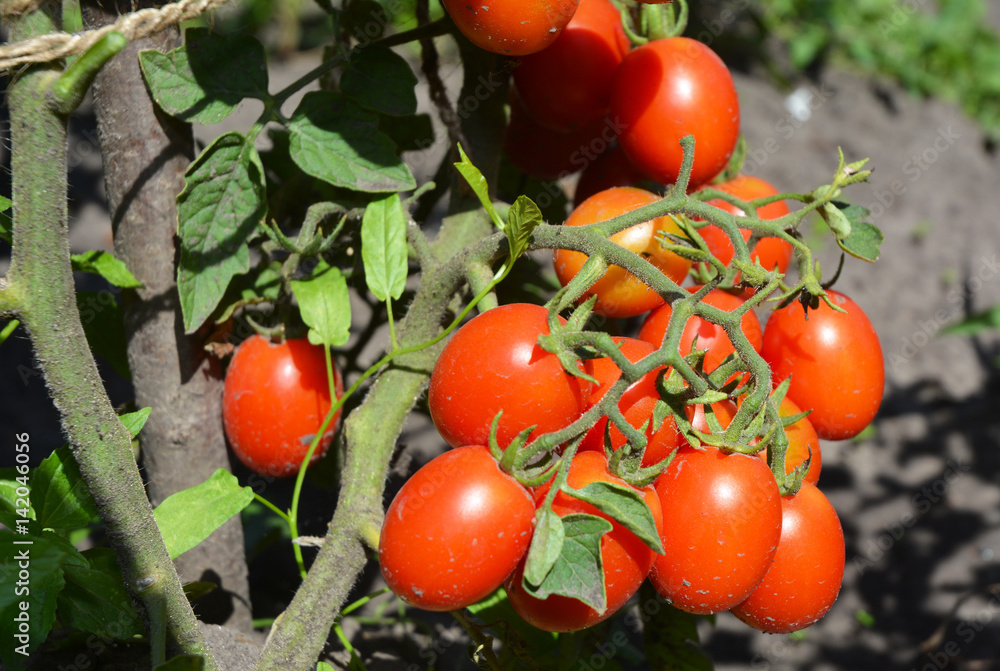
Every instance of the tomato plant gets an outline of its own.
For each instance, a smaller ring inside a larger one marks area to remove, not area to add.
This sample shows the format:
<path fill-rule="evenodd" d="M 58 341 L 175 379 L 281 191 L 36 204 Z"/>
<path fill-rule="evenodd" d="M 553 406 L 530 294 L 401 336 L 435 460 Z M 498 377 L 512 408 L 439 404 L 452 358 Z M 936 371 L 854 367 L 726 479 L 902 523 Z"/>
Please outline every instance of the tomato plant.
<path fill-rule="evenodd" d="M 822 466 L 822 456 L 819 438 L 807 416 L 784 428 L 788 441 L 788 445 L 785 455 L 785 473 L 790 473 L 809 458 L 810 464 L 804 480 L 813 484 L 817 484 Z M 791 417 L 800 413 L 798 406 L 792 401 L 786 397 L 782 401 L 779 408 L 780 417 Z M 762 450 L 756 455 L 766 462 L 767 458 L 767 450 Z"/>
<path fill-rule="evenodd" d="M 765 269 L 770 270 L 776 267 L 783 273 L 787 270 L 792 257 L 793 249 L 791 244 L 779 238 L 766 237 L 758 240 L 751 253 L 751 259 L 758 260 Z M 712 188 L 728 192 L 744 201 L 749 201 L 775 195 L 780 192 L 766 181 L 756 176 L 740 175 L 732 180 L 718 184 L 712 184 Z M 734 247 L 728 236 L 718 226 L 710 225 L 699 230 L 711 253 L 725 265 L 729 265 L 734 255 Z M 785 201 L 777 201 L 757 208 L 757 216 L 762 219 L 776 219 L 789 213 L 789 209 Z M 736 216 L 746 216 L 744 211 L 722 199 L 712 199 L 709 203 Z M 749 240 L 752 231 L 741 228 L 744 240 Z"/>
<path fill-rule="evenodd" d="M 767 467 L 757 458 L 736 453 L 727 454 L 713 447 L 699 449 L 686 446 L 680 448 L 669 468 L 654 484 L 663 512 L 662 538 L 665 554 L 654 561 L 649 578 L 658 592 L 683 611 L 702 614 L 725 611 L 745 600 L 762 580 L 774 556 L 782 528 L 780 496 L 775 481 Z"/>
<path fill-rule="evenodd" d="M 432 372 L 428 392 L 428 403 L 434 424 L 446 442 L 453 446 L 487 444 L 491 425 L 496 414 L 503 411 L 497 430 L 497 441 L 504 447 L 520 432 L 534 425 L 536 434 L 551 432 L 566 426 L 581 415 L 589 399 L 590 383 L 565 372 L 557 357 L 537 346 L 538 337 L 549 333 L 546 309 L 528 304 L 508 304 L 480 314 L 459 329 L 444 348 Z"/>
<path fill-rule="evenodd" d="M 710 372 L 716 369 L 724 359 L 734 352 L 733 346 L 723 327 L 696 316 L 692 316 L 685 325 L 680 340 L 680 353 L 685 356 L 690 353 L 697 336 L 697 349 L 707 351 L 704 361 L 704 371 Z M 655 310 L 645 319 L 637 337 L 658 346 L 662 344 L 673 311 L 670 305 L 665 304 Z M 743 299 L 723 290 L 716 289 L 709 292 L 704 298 L 704 302 L 726 312 L 731 312 L 737 309 L 744 303 Z M 747 311 L 741 319 L 741 329 L 755 350 L 760 351 L 762 343 L 762 336 L 760 323 L 753 311 Z M 689 290 L 694 292 L 698 287 L 694 287 Z"/>
<path fill-rule="evenodd" d="M 443 0 L 443 5 L 463 35 L 480 48 L 500 54 L 515 56 L 531 54 L 546 48 L 555 41 L 574 15 L 580 0 L 557 0 L 542 2 L 538 0 L 509 0 L 477 4 L 454 0 Z"/>
<path fill-rule="evenodd" d="M 601 119 L 566 132 L 557 131 L 543 126 L 530 117 L 517 91 L 513 90 L 510 96 L 510 119 L 503 136 L 503 148 L 511 163 L 526 174 L 541 179 L 552 180 L 561 178 L 579 171 L 588 163 L 594 145 L 605 146 L 601 134 L 606 131 L 606 125 Z"/>
<path fill-rule="evenodd" d="M 618 266 L 611 266 L 598 281 L 589 288 L 583 297 L 597 295 L 594 311 L 598 314 L 615 317 L 628 317 L 641 314 L 663 303 L 663 298 L 637 278 Z M 662 217 L 633 226 L 611 236 L 610 240 L 620 246 L 642 256 L 676 282 L 681 282 L 690 267 L 690 262 L 671 252 L 663 250 L 656 235 L 663 232 L 679 232 L 679 227 L 670 217 Z M 582 226 L 607 220 L 659 200 L 655 194 L 633 187 L 615 187 L 596 194 L 579 205 L 565 222 L 564 226 Z M 585 253 L 558 248 L 554 253 L 555 270 L 564 287 L 580 270 L 588 258 Z"/>
<path fill-rule="evenodd" d="M 487 448 L 480 446 L 464 446 L 446 452 L 427 463 L 406 482 L 387 508 L 379 543 L 379 563 L 387 585 L 404 601 L 425 610 L 453 610 L 477 602 L 496 590 L 515 568 L 527 549 L 531 536 L 535 507 L 530 492 L 501 470 Z"/>
<path fill-rule="evenodd" d="M 243 342 L 235 351 L 226 374 L 223 396 L 223 421 L 227 437 L 234 452 L 246 466 L 259 473 L 274 476 L 288 476 L 297 472 L 331 405 L 325 357 L 322 347 L 311 345 L 306 339 L 290 339 L 277 344 L 262 336 L 254 335 Z M 339 410 L 329 425 L 312 456 L 313 462 L 323 455 L 333 438 L 340 415 Z M 343 392 L 340 374 L 334 366 L 335 389 L 338 396 Z"/>
<path fill-rule="evenodd" d="M 613 528 L 601 537 L 600 546 L 601 561 L 604 569 L 607 606 L 602 613 L 579 600 L 558 595 L 552 595 L 545 599 L 539 599 L 527 593 L 522 584 L 524 566 L 523 562 L 504 584 L 511 603 L 520 616 L 537 628 L 553 632 L 573 631 L 591 626 L 609 617 L 619 610 L 638 589 L 650 570 L 655 554 L 644 542 L 618 522 L 590 504 L 558 491 L 552 505 L 552 510 L 560 516 L 576 513 L 588 513 L 609 520 Z M 574 457 L 569 469 L 567 484 L 574 489 L 580 489 L 594 482 L 608 482 L 628 487 L 622 480 L 610 472 L 604 455 L 596 452 L 579 452 Z M 651 486 L 638 490 L 649 508 L 658 529 L 662 523 L 660 503 Z M 540 505 L 548 492 L 548 486 L 541 486 L 535 492 L 535 499 Z"/>
<path fill-rule="evenodd" d="M 619 65 L 630 49 L 630 45 L 622 27 L 618 10 L 610 0 L 581 0 L 576 13 L 556 40 L 544 50 L 522 57 L 513 74 L 513 81 L 527 111 L 541 125 L 560 131 L 568 131 L 600 121 L 608 112 L 613 78 Z"/>
<path fill-rule="evenodd" d="M 787 633 L 807 627 L 825 615 L 837 598 L 842 584 L 845 562 L 844 535 L 836 512 L 824 494 L 808 481 L 795 495 L 781 498 L 782 519 L 780 540 L 774 559 L 761 583 L 743 602 L 732 608 L 733 614 L 752 627 L 770 633 Z"/>
<path fill-rule="evenodd" d="M 666 417 L 658 430 L 653 428 L 653 413 L 655 402 L 660 398 L 656 386 L 656 377 L 661 369 L 656 369 L 631 384 L 621 396 L 618 405 L 626 420 L 638 430 L 646 423 L 645 431 L 647 442 L 641 466 L 651 466 L 663 460 L 678 446 L 681 437 L 671 416 Z M 620 379 L 622 372 L 609 356 L 587 361 L 587 370 L 599 383 L 591 395 L 590 406 L 596 405 L 604 396 L 613 384 Z M 604 451 L 605 433 L 609 432 L 612 449 L 620 449 L 626 442 L 626 436 L 613 423 L 608 430 L 609 420 L 605 415 L 590 429 L 581 443 L 579 450 Z M 650 343 L 633 338 L 614 337 L 614 342 L 620 346 L 620 350 L 633 364 L 656 350 Z"/>
<path fill-rule="evenodd" d="M 740 121 L 739 102 L 730 72 L 720 58 L 705 44 L 689 38 L 677 37 L 652 41 L 632 51 L 622 62 L 615 79 L 611 100 L 611 115 L 624 127 L 619 140 L 626 153 L 636 166 L 657 181 L 667 184 L 675 183 L 680 173 L 682 151 L 678 141 L 688 134 L 694 135 L 696 145 L 694 163 L 688 187 L 692 189 L 710 180 L 725 168 L 737 142 Z"/>
<path fill-rule="evenodd" d="M 574 193 L 574 203 L 577 207 L 590 197 L 600 192 L 613 187 L 636 186 L 642 182 L 651 180 L 630 161 L 620 145 L 616 143 L 589 163 L 581 173 Z"/>
<path fill-rule="evenodd" d="M 868 318 L 857 304 L 844 294 L 828 289 L 827 294 L 833 303 L 847 312 L 838 312 L 821 301 L 816 309 L 810 309 L 807 317 L 802 304 L 793 304 L 772 313 L 765 328 L 761 353 L 772 369 L 774 385 L 789 377 L 792 381 L 786 396 L 804 410 L 812 410 L 809 419 L 819 437 L 831 440 L 841 440 L 855 436 L 873 421 L 881 403 L 884 385 L 884 361 L 878 337 Z"/>

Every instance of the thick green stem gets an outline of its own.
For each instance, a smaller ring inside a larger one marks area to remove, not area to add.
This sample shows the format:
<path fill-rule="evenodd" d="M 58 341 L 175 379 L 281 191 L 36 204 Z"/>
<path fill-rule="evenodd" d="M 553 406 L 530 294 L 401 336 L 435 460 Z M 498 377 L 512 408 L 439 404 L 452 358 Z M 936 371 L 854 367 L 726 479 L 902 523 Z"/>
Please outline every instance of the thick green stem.
<path fill-rule="evenodd" d="M 60 74 L 52 65 L 31 68 L 15 79 L 8 92 L 11 125 L 13 200 L 13 253 L 7 280 L 18 296 L 18 312 L 31 338 L 34 351 L 73 453 L 92 494 L 122 568 L 127 587 L 148 613 L 155 612 L 162 598 L 168 622 L 168 645 L 172 653 L 206 654 L 206 669 L 218 668 L 209 656 L 196 621 L 158 530 L 131 450 L 131 437 L 118 418 L 106 394 L 84 334 L 76 304 L 69 249 L 66 192 L 66 117 L 50 107 L 51 88 Z M 12 42 L 55 31 L 60 9 L 58 3 L 43 3 L 39 9 L 15 19 L 9 24 Z M 162 585 L 162 591 L 146 589 L 150 584 Z"/>

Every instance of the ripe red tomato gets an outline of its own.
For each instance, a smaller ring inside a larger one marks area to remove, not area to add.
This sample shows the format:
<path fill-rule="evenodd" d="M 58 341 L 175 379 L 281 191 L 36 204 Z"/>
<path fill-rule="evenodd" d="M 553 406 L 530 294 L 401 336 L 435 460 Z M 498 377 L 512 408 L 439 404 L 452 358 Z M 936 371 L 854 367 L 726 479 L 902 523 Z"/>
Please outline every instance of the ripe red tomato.
<path fill-rule="evenodd" d="M 685 356 L 691 352 L 693 342 L 696 335 L 698 350 L 708 350 L 704 360 L 704 371 L 709 372 L 714 371 L 734 350 L 732 343 L 722 327 L 695 316 L 688 320 L 683 329 L 680 341 L 680 353 Z M 647 317 L 638 334 L 639 339 L 649 342 L 659 347 L 664 340 L 672 311 L 670 304 L 665 304 L 654 311 Z M 724 291 L 717 289 L 708 293 L 703 300 L 707 303 L 723 311 L 731 312 L 743 304 L 744 300 Z M 747 311 L 741 319 L 741 328 L 755 350 L 761 351 L 762 338 L 760 322 L 752 311 Z M 699 287 L 693 287 L 688 290 L 694 293 Z"/>
<path fill-rule="evenodd" d="M 601 119 L 568 132 L 560 132 L 542 126 L 532 119 L 525 109 L 517 91 L 513 89 L 510 96 L 510 119 L 503 136 L 503 147 L 511 163 L 527 175 L 545 180 L 559 179 L 579 171 L 603 151 L 614 138 L 614 129 Z"/>
<path fill-rule="evenodd" d="M 223 393 L 223 420 L 225 432 L 234 452 L 247 467 L 263 475 L 282 477 L 297 473 L 314 437 L 331 406 L 323 347 L 311 345 L 306 339 L 291 339 L 279 344 L 257 334 L 243 342 L 235 351 L 226 374 Z M 340 415 L 338 411 L 314 452 L 310 463 L 315 462 L 326 450 L 333 438 Z M 335 366 L 333 372 L 337 398 L 344 392 L 340 375 Z"/>
<path fill-rule="evenodd" d="M 781 504 L 777 485 L 769 470 L 759 459 L 738 453 L 726 454 L 710 446 L 700 450 L 685 445 L 678 452 L 668 469 L 653 485 L 662 507 L 664 555 L 656 557 L 649 577 L 654 587 L 676 607 L 687 612 L 705 614 L 725 611 L 746 599 L 763 578 L 774 556 L 781 532 Z"/>
<path fill-rule="evenodd" d="M 878 337 L 868 318 L 857 304 L 839 292 L 828 290 L 827 294 L 834 303 L 845 309 L 846 313 L 836 312 L 821 301 L 818 309 L 809 311 L 807 321 L 802 305 L 795 303 L 772 313 L 765 328 L 761 354 L 771 367 L 775 386 L 790 376 L 792 382 L 786 396 L 804 410 L 812 410 L 809 419 L 819 437 L 830 440 L 839 440 L 854 437 L 873 420 L 880 406 L 884 387 L 884 361 Z"/>
<path fill-rule="evenodd" d="M 640 170 L 633 165 L 619 145 L 616 144 L 597 157 L 586 166 L 580 176 L 576 186 L 574 197 L 574 206 L 577 207 L 590 197 L 602 191 L 615 187 L 635 186 L 643 181 L 653 181 Z"/>
<path fill-rule="evenodd" d="M 630 48 L 630 43 L 623 30 L 618 9 L 608 0 L 581 0 L 578 9 L 560 36 L 544 50 L 522 57 L 513 74 L 514 82 L 526 109 L 538 124 L 560 131 L 568 131 L 598 122 L 608 113 L 612 83 L 615 72 Z"/>
<path fill-rule="evenodd" d="M 540 51 L 556 40 L 575 13 L 580 0 L 512 0 L 483 3 L 470 3 L 463 0 L 443 0 L 443 5 L 463 35 L 480 48 L 496 53 L 513 56 L 527 55 Z"/>
<path fill-rule="evenodd" d="M 759 259 L 761 264 L 765 269 L 770 270 L 777 266 L 780 272 L 785 273 L 792 259 L 793 249 L 791 244 L 779 238 L 767 237 L 758 241 L 751 253 L 751 259 Z M 765 180 L 753 176 L 741 175 L 734 179 L 711 187 L 730 193 L 743 200 L 749 201 L 774 195 L 780 192 Z M 731 240 L 719 227 L 711 225 L 699 230 L 710 250 L 723 264 L 728 265 L 732 259 L 735 251 Z M 776 219 L 789 213 L 789 209 L 785 201 L 778 201 L 757 209 L 757 214 L 760 219 Z M 744 211 L 720 199 L 714 199 L 708 202 L 736 216 L 747 216 Z M 749 240 L 751 233 L 748 229 L 740 229 L 745 240 Z"/>
<path fill-rule="evenodd" d="M 534 502 L 528 490 L 501 470 L 487 448 L 482 446 L 464 446 L 444 453 L 424 465 L 401 488 L 386 511 L 379 544 L 379 559 L 383 576 L 393 592 L 406 602 L 423 609 L 441 611 L 462 608 L 481 600 L 497 589 L 517 565 L 526 552 L 530 541 L 535 512 Z"/>
<path fill-rule="evenodd" d="M 822 465 L 822 458 L 819 438 L 807 416 L 784 429 L 789 442 L 785 455 L 785 472 L 790 473 L 811 456 L 810 465 L 804 480 L 815 485 L 819 478 Z M 786 396 L 782 401 L 779 408 L 779 416 L 784 417 L 791 417 L 801 412 L 798 406 Z M 762 450 L 756 454 L 765 464 L 767 460 L 767 450 Z"/>
<path fill-rule="evenodd" d="M 835 510 L 820 490 L 810 483 L 804 483 L 796 496 L 781 498 L 782 518 L 781 534 L 774 560 L 762 582 L 747 599 L 732 609 L 733 614 L 751 627 L 770 633 L 787 633 L 807 627 L 823 617 L 835 601 L 841 588 L 845 564 L 845 547 L 843 531 Z"/>
<path fill-rule="evenodd" d="M 602 277 L 583 296 L 598 295 L 594 313 L 610 317 L 628 317 L 641 314 L 663 303 L 663 298 L 640 280 L 619 266 L 610 266 Z M 626 229 L 612 236 L 611 241 L 642 256 L 676 282 L 682 282 L 690 267 L 691 262 L 663 249 L 654 234 L 659 231 L 679 232 L 679 228 L 670 217 L 665 216 Z M 564 226 L 580 226 L 600 222 L 634 210 L 659 200 L 655 194 L 633 187 L 616 187 L 601 192 L 589 198 L 572 212 Z M 585 253 L 557 248 L 554 253 L 555 270 L 563 287 L 577 274 L 588 258 Z"/>
<path fill-rule="evenodd" d="M 430 378 L 428 403 L 432 420 L 445 441 L 453 446 L 487 444 L 491 424 L 498 411 L 503 410 L 496 438 L 503 448 L 521 431 L 531 426 L 536 426 L 533 437 L 561 429 L 579 417 L 587 406 L 591 384 L 566 372 L 557 358 L 537 345 L 538 336 L 548 334 L 547 309 L 529 304 L 508 304 L 482 313 L 458 329 L 441 353 Z"/>
<path fill-rule="evenodd" d="M 689 187 L 693 189 L 710 180 L 725 168 L 737 142 L 740 122 L 739 103 L 731 74 L 723 62 L 710 48 L 698 41 L 683 36 L 652 41 L 632 51 L 623 61 L 616 75 L 611 100 L 611 115 L 623 128 L 619 141 L 632 162 L 655 180 L 667 184 L 676 182 L 684 154 L 678 142 L 689 133 L 695 137 L 695 156 Z"/>
<path fill-rule="evenodd" d="M 611 616 L 622 607 L 637 590 L 649 572 L 655 553 L 630 531 L 589 504 L 577 500 L 560 491 L 554 498 L 552 510 L 561 517 L 573 513 L 588 513 L 610 520 L 614 528 L 601 537 L 601 555 L 605 578 L 607 608 L 602 614 L 579 600 L 553 594 L 542 601 L 526 593 L 522 584 L 524 560 L 504 584 L 512 605 L 519 615 L 536 628 L 553 632 L 575 631 L 595 624 Z M 598 452 L 578 452 L 571 463 L 567 481 L 572 488 L 580 489 L 593 482 L 602 481 L 628 486 L 619 478 L 608 471 L 606 458 Z M 658 530 L 662 522 L 660 503 L 651 486 L 639 490 L 650 509 Z M 548 490 L 546 485 L 536 489 L 535 496 L 538 505 L 543 501 Z"/>
<path fill-rule="evenodd" d="M 652 424 L 653 410 L 659 395 L 656 385 L 657 368 L 630 385 L 623 394 L 618 405 L 627 421 L 638 429 L 646 422 L 650 422 L 646 430 L 647 443 L 641 466 L 651 466 L 666 458 L 679 444 L 682 439 L 671 416 L 666 418 L 658 431 L 653 431 Z M 621 371 L 612 359 L 605 357 L 587 361 L 587 370 L 600 383 L 591 395 L 589 407 L 597 404 L 621 375 Z M 619 344 L 622 352 L 631 362 L 635 363 L 656 350 L 651 344 L 632 338 L 614 337 L 614 341 Z M 578 448 L 582 451 L 603 451 L 606 428 L 609 420 L 604 415 L 587 434 Z M 612 448 L 616 451 L 625 444 L 626 438 L 616 426 L 612 425 L 610 432 Z"/>

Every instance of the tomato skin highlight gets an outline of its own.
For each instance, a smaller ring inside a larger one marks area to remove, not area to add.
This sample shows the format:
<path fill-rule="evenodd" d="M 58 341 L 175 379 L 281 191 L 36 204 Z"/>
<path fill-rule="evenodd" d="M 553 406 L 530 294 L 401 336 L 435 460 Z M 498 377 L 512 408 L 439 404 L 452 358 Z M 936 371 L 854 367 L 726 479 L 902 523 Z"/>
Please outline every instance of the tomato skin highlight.
<path fill-rule="evenodd" d="M 689 185 L 690 191 L 709 181 L 726 167 L 738 139 L 740 119 L 739 103 L 732 77 L 724 62 L 707 46 L 691 38 L 676 37 L 651 41 L 635 49 L 624 59 L 616 75 L 611 101 L 611 117 L 624 128 L 618 139 L 626 153 L 635 165 L 655 180 L 667 184 L 676 183 L 684 154 L 678 142 L 689 133 L 695 137 L 695 157 Z"/>
<path fill-rule="evenodd" d="M 842 584 L 845 564 L 845 547 L 843 531 L 836 512 L 824 494 L 811 483 L 804 483 L 796 496 L 782 498 L 782 532 L 774 560 L 762 582 L 746 600 L 732 609 L 734 615 L 749 626 L 770 633 L 789 633 L 809 626 L 824 616 L 836 600 Z"/>
<path fill-rule="evenodd" d="M 529 545 L 534 522 L 535 506 L 529 491 L 501 470 L 487 448 L 482 446 L 463 446 L 446 452 L 427 463 L 405 483 L 387 509 L 379 543 L 379 557 L 382 574 L 391 590 L 409 604 L 426 610 L 441 611 L 466 607 L 490 595 L 516 567 Z"/>
<path fill-rule="evenodd" d="M 736 453 L 727 455 L 712 446 L 700 450 L 687 446 L 681 447 L 667 471 L 656 480 L 653 487 L 660 499 L 664 523 L 662 535 L 665 555 L 656 557 L 649 579 L 659 593 L 682 611 L 699 614 L 716 613 L 727 610 L 745 600 L 762 580 L 774 556 L 781 532 L 781 504 L 777 485 L 769 470 L 759 459 Z"/>
<path fill-rule="evenodd" d="M 709 373 L 717 368 L 725 358 L 735 351 L 729 338 L 722 327 L 696 316 L 692 316 L 685 325 L 680 340 L 680 352 L 684 357 L 691 352 L 695 336 L 698 338 L 697 346 L 699 350 L 707 350 L 704 362 L 704 371 Z M 655 310 L 647 317 L 639 331 L 638 338 L 659 347 L 664 340 L 672 311 L 670 304 L 665 304 Z M 723 290 L 715 289 L 705 295 L 704 302 L 723 311 L 732 312 L 746 301 Z M 741 328 L 754 349 L 760 353 L 762 344 L 762 332 L 759 320 L 752 311 L 746 311 L 741 320 Z M 692 287 L 688 291 L 695 292 L 700 287 Z"/>
<path fill-rule="evenodd" d="M 524 590 L 522 581 L 526 557 L 504 584 L 512 606 L 532 626 L 549 632 L 569 632 L 592 626 L 610 617 L 621 608 L 638 589 L 649 572 L 656 554 L 630 531 L 595 508 L 560 491 L 556 495 L 551 509 L 561 517 L 573 513 L 589 513 L 606 519 L 612 523 L 613 529 L 601 537 L 602 564 L 604 569 L 607 604 L 606 610 L 602 614 L 577 599 L 552 594 L 544 600 L 533 597 Z M 602 481 L 629 486 L 609 471 L 604 455 L 596 452 L 579 452 L 574 456 L 567 478 L 568 484 L 577 490 L 593 482 Z M 658 498 L 651 486 L 639 490 L 650 509 L 658 530 L 663 520 Z M 534 496 L 538 505 L 543 502 L 550 484 L 535 488 Z"/>
<path fill-rule="evenodd" d="M 290 339 L 278 344 L 260 335 L 253 335 L 238 346 L 229 364 L 223 390 L 223 423 L 226 435 L 235 454 L 250 469 L 263 475 L 285 477 L 297 473 L 314 437 L 331 406 L 331 401 L 323 348 L 311 344 L 305 339 Z M 319 459 L 332 441 L 340 416 L 339 409 L 313 454 L 311 464 Z M 344 392 L 339 371 L 333 366 L 335 389 L 338 398 Z"/>
<path fill-rule="evenodd" d="M 793 248 L 791 244 L 779 238 L 767 237 L 758 241 L 751 253 L 751 259 L 758 259 L 765 269 L 770 270 L 777 266 L 778 270 L 783 273 L 787 271 L 793 255 Z M 710 187 L 727 192 L 743 200 L 748 201 L 771 196 L 780 193 L 775 187 L 766 181 L 754 176 L 740 175 L 733 179 Z M 718 226 L 711 225 L 699 230 L 711 253 L 728 266 L 735 253 L 732 241 Z M 776 219 L 791 212 L 784 201 L 777 201 L 757 209 L 758 218 L 767 220 Z M 714 199 L 707 202 L 736 216 L 747 216 L 744 211 L 733 205 L 720 199 Z M 752 232 L 748 229 L 740 229 L 745 241 L 749 240 Z"/>
<path fill-rule="evenodd" d="M 774 386 L 791 376 L 787 397 L 803 410 L 813 410 L 808 419 L 819 437 L 830 440 L 841 440 L 853 437 L 871 423 L 880 407 L 884 388 L 884 360 L 878 337 L 869 319 L 855 302 L 840 292 L 827 290 L 830 299 L 848 312 L 840 314 L 821 301 L 818 309 L 810 310 L 807 321 L 801 304 L 794 303 L 772 313 L 765 328 L 761 353 L 771 368 Z"/>
<path fill-rule="evenodd" d="M 506 447 L 520 431 L 535 425 L 533 436 L 562 429 L 583 414 L 589 398 L 591 383 L 567 374 L 557 358 L 537 345 L 538 336 L 549 333 L 546 308 L 531 304 L 507 304 L 480 314 L 458 329 L 443 350 L 431 375 L 428 393 L 428 403 L 433 422 L 443 438 L 452 446 L 488 444 L 490 427 L 496 413 L 503 410 L 496 437 L 501 447 Z"/>
<path fill-rule="evenodd" d="M 623 30 L 618 10 L 609 0 L 581 0 L 576 12 L 564 30 L 552 44 L 541 51 L 522 57 L 513 74 L 514 83 L 529 114 L 541 125 L 559 131 L 568 131 L 600 121 L 609 111 L 611 89 L 615 73 L 631 46 Z"/>
<path fill-rule="evenodd" d="M 464 36 L 480 48 L 499 54 L 514 56 L 531 54 L 542 50 L 555 41 L 576 12 L 580 0 L 526 0 L 470 3 L 465 0 L 443 0 L 442 4 Z"/>
<path fill-rule="evenodd" d="M 663 298 L 640 280 L 620 267 L 612 265 L 598 281 L 584 294 L 583 299 L 595 294 L 598 298 L 593 310 L 597 314 L 610 317 L 629 317 L 641 314 L 663 304 Z M 690 262 L 662 248 L 655 235 L 658 231 L 679 232 L 679 226 L 669 217 L 665 216 L 630 227 L 611 236 L 610 240 L 620 246 L 643 256 L 668 277 L 679 283 L 684 279 L 690 267 Z M 660 199 L 649 191 L 631 187 L 613 187 L 590 197 L 574 210 L 566 221 L 564 226 L 580 226 L 600 222 L 632 211 Z M 558 248 L 553 255 L 556 273 L 563 286 L 576 276 L 588 258 L 585 253 Z"/>

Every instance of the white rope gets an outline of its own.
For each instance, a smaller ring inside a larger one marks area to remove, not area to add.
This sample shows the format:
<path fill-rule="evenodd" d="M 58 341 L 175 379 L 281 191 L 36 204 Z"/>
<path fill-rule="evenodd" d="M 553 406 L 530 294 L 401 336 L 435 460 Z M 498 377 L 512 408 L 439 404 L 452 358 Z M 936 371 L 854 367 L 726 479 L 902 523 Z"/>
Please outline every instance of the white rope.
<path fill-rule="evenodd" d="M 130 41 L 147 37 L 169 26 L 191 19 L 225 4 L 228 0 L 180 0 L 157 8 L 149 8 L 120 16 L 115 23 L 98 29 L 71 34 L 62 32 L 44 35 L 0 47 L 0 73 L 26 64 L 48 62 L 84 52 L 110 31 L 121 32 Z M 9 12 L 11 5 L 20 11 L 33 5 L 33 0 L 19 0 L 5 4 L 4 9 Z"/>

